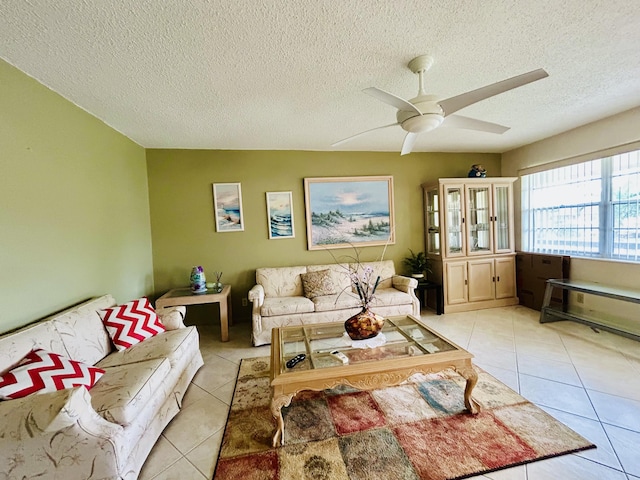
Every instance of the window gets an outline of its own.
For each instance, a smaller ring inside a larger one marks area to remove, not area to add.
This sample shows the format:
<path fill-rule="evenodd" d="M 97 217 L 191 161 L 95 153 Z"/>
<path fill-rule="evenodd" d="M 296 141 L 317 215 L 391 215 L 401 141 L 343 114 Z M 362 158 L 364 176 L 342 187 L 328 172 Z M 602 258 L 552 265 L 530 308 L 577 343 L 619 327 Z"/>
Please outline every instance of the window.
<path fill-rule="evenodd" d="M 522 176 L 522 245 L 524 251 L 561 254 L 581 257 L 608 258 L 640 262 L 640 150 L 629 152 Z"/>

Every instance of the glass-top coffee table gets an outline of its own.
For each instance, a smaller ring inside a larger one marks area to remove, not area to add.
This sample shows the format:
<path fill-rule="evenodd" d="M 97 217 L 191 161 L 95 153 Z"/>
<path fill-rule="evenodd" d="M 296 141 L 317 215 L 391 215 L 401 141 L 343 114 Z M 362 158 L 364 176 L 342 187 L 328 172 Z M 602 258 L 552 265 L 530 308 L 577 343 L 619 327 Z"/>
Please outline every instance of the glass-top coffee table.
<path fill-rule="evenodd" d="M 295 395 L 302 390 L 324 390 L 343 384 L 362 390 L 369 390 L 398 385 L 414 374 L 436 372 L 451 368 L 466 379 L 464 397 L 465 407 L 474 414 L 479 412 L 481 406 L 470 396 L 478 378 L 471 361 L 473 355 L 433 330 L 421 324 L 413 316 L 393 316 L 385 319 L 385 325 L 382 331 L 386 341 L 383 345 L 372 348 L 355 348 L 345 332 L 343 323 L 333 323 L 273 328 L 271 350 L 271 384 L 272 390 L 271 411 L 277 422 L 277 428 L 273 438 L 273 446 L 284 445 L 284 425 L 281 408 L 288 406 Z M 306 358 L 290 369 L 285 363 L 300 354 L 305 354 Z M 347 364 L 330 352 L 339 351 L 347 357 Z"/>

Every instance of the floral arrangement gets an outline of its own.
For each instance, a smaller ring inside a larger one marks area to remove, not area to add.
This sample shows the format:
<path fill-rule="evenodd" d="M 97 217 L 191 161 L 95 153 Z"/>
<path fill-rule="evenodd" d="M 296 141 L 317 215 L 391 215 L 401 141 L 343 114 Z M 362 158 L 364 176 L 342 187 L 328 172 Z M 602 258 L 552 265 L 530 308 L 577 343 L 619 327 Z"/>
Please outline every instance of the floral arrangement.
<path fill-rule="evenodd" d="M 369 266 L 362 268 L 359 264 L 357 271 L 349 273 L 352 285 L 358 294 L 363 309 L 368 309 L 374 298 L 375 293 L 380 281 L 380 275 L 373 282 L 373 268 Z"/>
<path fill-rule="evenodd" d="M 360 252 L 353 246 L 355 254 L 352 256 L 345 256 L 351 265 L 347 267 L 352 289 L 358 294 L 359 302 L 362 308 L 361 312 L 348 318 L 345 322 L 345 330 L 348 336 L 353 340 L 367 340 L 377 336 L 382 330 L 384 326 L 384 317 L 376 314 L 369 309 L 375 297 L 375 293 L 382 278 L 378 275 L 374 278 L 375 273 L 373 267 L 369 265 L 362 265 L 360 258 Z M 387 241 L 380 257 L 377 261 L 382 261 L 388 244 Z M 343 264 L 333 254 L 329 252 L 337 264 Z"/>
<path fill-rule="evenodd" d="M 350 263 L 357 265 L 355 269 L 348 269 L 348 273 L 351 283 L 352 288 L 357 292 L 359 300 L 363 310 L 368 310 L 375 297 L 376 290 L 381 280 L 381 276 L 377 276 L 374 280 L 374 269 L 370 266 L 363 266 L 360 257 L 360 252 L 356 247 L 352 245 L 354 251 L 354 255 L 348 255 L 338 258 L 330 251 L 329 252 L 337 264 Z M 381 255 L 376 261 L 382 261 L 387 247 L 386 243 Z"/>

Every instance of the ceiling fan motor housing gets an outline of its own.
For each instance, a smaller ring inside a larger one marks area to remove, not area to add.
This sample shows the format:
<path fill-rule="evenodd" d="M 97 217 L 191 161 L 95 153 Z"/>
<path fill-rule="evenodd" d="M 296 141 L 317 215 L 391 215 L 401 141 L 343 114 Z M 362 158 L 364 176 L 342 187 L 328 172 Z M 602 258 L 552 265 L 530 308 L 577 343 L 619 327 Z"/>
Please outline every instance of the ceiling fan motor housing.
<path fill-rule="evenodd" d="M 444 121 L 444 113 L 442 109 L 436 101 L 437 97 L 433 95 L 421 95 L 409 101 L 422 112 L 422 115 L 417 115 L 416 111 L 398 110 L 397 115 L 398 122 L 405 131 L 416 133 L 421 133 L 433 130 L 439 126 Z"/>

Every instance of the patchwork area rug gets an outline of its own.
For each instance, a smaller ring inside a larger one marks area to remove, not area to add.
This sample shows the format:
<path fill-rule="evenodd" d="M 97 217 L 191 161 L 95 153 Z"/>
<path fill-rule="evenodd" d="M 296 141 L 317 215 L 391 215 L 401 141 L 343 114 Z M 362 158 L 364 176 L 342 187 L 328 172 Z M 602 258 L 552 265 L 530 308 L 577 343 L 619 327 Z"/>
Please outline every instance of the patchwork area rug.
<path fill-rule="evenodd" d="M 432 480 L 459 479 L 568 453 L 596 447 L 478 367 L 479 380 L 472 394 L 482 407 L 482 412 L 477 415 L 466 413 L 463 401 L 465 380 L 452 371 L 426 375 L 418 374 L 402 385 L 367 392 L 344 387 L 318 392 L 301 392 L 283 412 L 285 427 L 285 446 L 277 448 L 271 447 L 275 424 L 270 410 L 269 357 L 242 360 L 242 362 L 213 480 L 328 480 L 365 479 L 369 480 L 412 479 Z"/>

